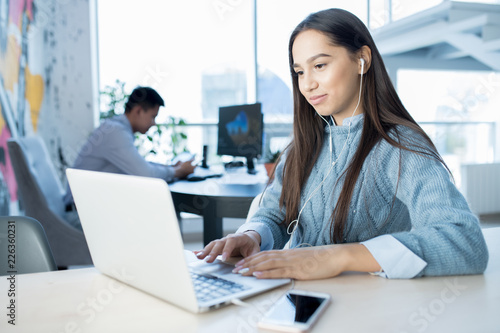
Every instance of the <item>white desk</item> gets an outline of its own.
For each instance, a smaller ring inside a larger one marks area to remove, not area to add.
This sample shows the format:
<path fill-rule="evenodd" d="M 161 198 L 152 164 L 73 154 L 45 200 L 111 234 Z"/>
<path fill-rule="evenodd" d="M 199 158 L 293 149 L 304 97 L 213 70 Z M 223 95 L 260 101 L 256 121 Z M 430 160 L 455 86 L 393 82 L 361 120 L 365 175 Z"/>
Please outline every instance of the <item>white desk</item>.
<path fill-rule="evenodd" d="M 3 275 L 0 280 L 0 332 L 183 332 L 256 332 L 255 324 L 261 316 L 257 308 L 263 312 L 289 287 L 285 287 L 248 299 L 256 308 L 248 308 L 232 305 L 207 314 L 194 315 L 100 274 L 94 268 L 35 274 L 17 275 L 16 326 L 7 325 L 7 310 L 8 302 L 7 291 L 9 283 Z M 484 229 L 490 253 L 489 265 L 484 275 L 423 278 L 408 280 L 388 280 L 366 274 L 345 274 L 332 279 L 296 283 L 295 288 L 327 292 L 332 295 L 332 302 L 311 332 L 387 332 L 391 333 L 436 332 L 500 332 L 500 228 Z"/>

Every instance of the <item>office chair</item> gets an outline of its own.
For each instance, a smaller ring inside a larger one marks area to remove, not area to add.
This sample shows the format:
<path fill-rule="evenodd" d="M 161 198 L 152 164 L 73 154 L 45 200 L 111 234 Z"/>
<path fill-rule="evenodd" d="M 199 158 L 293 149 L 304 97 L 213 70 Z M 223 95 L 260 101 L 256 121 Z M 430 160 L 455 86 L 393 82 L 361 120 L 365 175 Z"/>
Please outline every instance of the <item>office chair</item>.
<path fill-rule="evenodd" d="M 2 259 L 0 262 L 0 275 L 22 274 L 52 271 L 57 270 L 57 267 L 45 233 L 40 223 L 32 218 L 24 216 L 0 216 L 0 255 Z"/>
<path fill-rule="evenodd" d="M 259 194 L 253 199 L 248 211 L 245 223 L 248 222 L 258 209 L 260 204 L 261 198 L 264 194 L 264 192 Z"/>
<path fill-rule="evenodd" d="M 92 262 L 86 241 L 83 232 L 70 225 L 64 218 L 65 214 L 65 207 L 63 201 L 64 190 L 57 175 L 44 142 L 39 136 L 28 136 L 19 138 L 10 138 L 7 144 L 18 187 L 25 211 L 25 215 L 32 217 L 40 222 L 45 231 L 56 262 L 58 267 L 66 267 L 72 265 L 88 265 Z"/>

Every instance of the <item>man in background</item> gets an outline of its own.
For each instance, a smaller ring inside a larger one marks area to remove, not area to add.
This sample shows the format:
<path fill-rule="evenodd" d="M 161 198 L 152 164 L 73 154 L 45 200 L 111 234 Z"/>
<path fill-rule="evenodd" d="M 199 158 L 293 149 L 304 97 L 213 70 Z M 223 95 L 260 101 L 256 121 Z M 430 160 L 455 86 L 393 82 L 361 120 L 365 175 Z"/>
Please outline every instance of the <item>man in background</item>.
<path fill-rule="evenodd" d="M 183 178 L 192 173 L 195 167 L 191 161 L 179 162 L 174 165 L 165 165 L 146 161 L 139 153 L 134 145 L 135 138 L 134 133 L 138 132 L 144 134 L 153 126 L 160 107 L 165 105 L 160 95 L 153 89 L 149 87 L 137 87 L 131 94 L 125 106 L 125 113 L 106 120 L 98 128 L 93 131 L 81 149 L 72 168 L 96 171 L 160 178 L 169 182 L 177 178 Z M 73 199 L 69 187 L 64 200 L 68 211 L 72 209 Z M 77 228 L 79 223 L 74 223 Z"/>

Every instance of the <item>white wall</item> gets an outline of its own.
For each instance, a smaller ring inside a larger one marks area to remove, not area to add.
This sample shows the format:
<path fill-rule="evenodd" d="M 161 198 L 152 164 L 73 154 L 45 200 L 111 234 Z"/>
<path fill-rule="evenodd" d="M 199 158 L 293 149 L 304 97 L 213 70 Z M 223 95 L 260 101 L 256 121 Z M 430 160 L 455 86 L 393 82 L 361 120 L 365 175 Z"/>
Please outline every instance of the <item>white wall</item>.
<path fill-rule="evenodd" d="M 38 134 L 44 138 L 56 166 L 64 180 L 58 157 L 58 149 L 62 144 L 62 153 L 68 163 L 72 163 L 79 148 L 97 123 L 98 112 L 97 55 L 96 45 L 95 6 L 96 0 L 0 0 L 0 146 L 1 152 L 0 171 L 1 175 L 0 194 L 8 194 L 10 203 L 17 204 L 17 186 L 8 153 L 7 142 L 11 136 Z"/>
<path fill-rule="evenodd" d="M 78 150 L 97 123 L 98 112 L 97 53 L 95 41 L 96 36 L 95 23 L 95 0 L 40 0 L 35 2 L 48 18 L 48 22 L 38 29 L 34 38 L 38 39 L 37 48 L 30 52 L 30 60 L 43 59 L 45 80 L 45 94 L 39 120 L 38 131 L 43 137 L 55 162 L 56 168 L 60 169 L 58 150 L 61 146 L 63 157 L 71 165 L 76 157 Z M 51 2 L 51 7 L 45 4 Z"/>

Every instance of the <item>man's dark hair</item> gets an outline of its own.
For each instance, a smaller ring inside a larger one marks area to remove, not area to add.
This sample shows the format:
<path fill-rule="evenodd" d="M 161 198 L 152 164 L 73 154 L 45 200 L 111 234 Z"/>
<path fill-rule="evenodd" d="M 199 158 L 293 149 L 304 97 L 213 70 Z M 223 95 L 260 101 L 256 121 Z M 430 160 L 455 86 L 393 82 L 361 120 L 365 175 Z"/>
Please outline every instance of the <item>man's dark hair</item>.
<path fill-rule="evenodd" d="M 132 91 L 126 104 L 125 105 L 125 113 L 131 112 L 132 108 L 138 105 L 145 109 L 149 109 L 158 106 L 164 106 L 164 101 L 160 95 L 153 89 L 149 87 L 137 87 Z"/>

